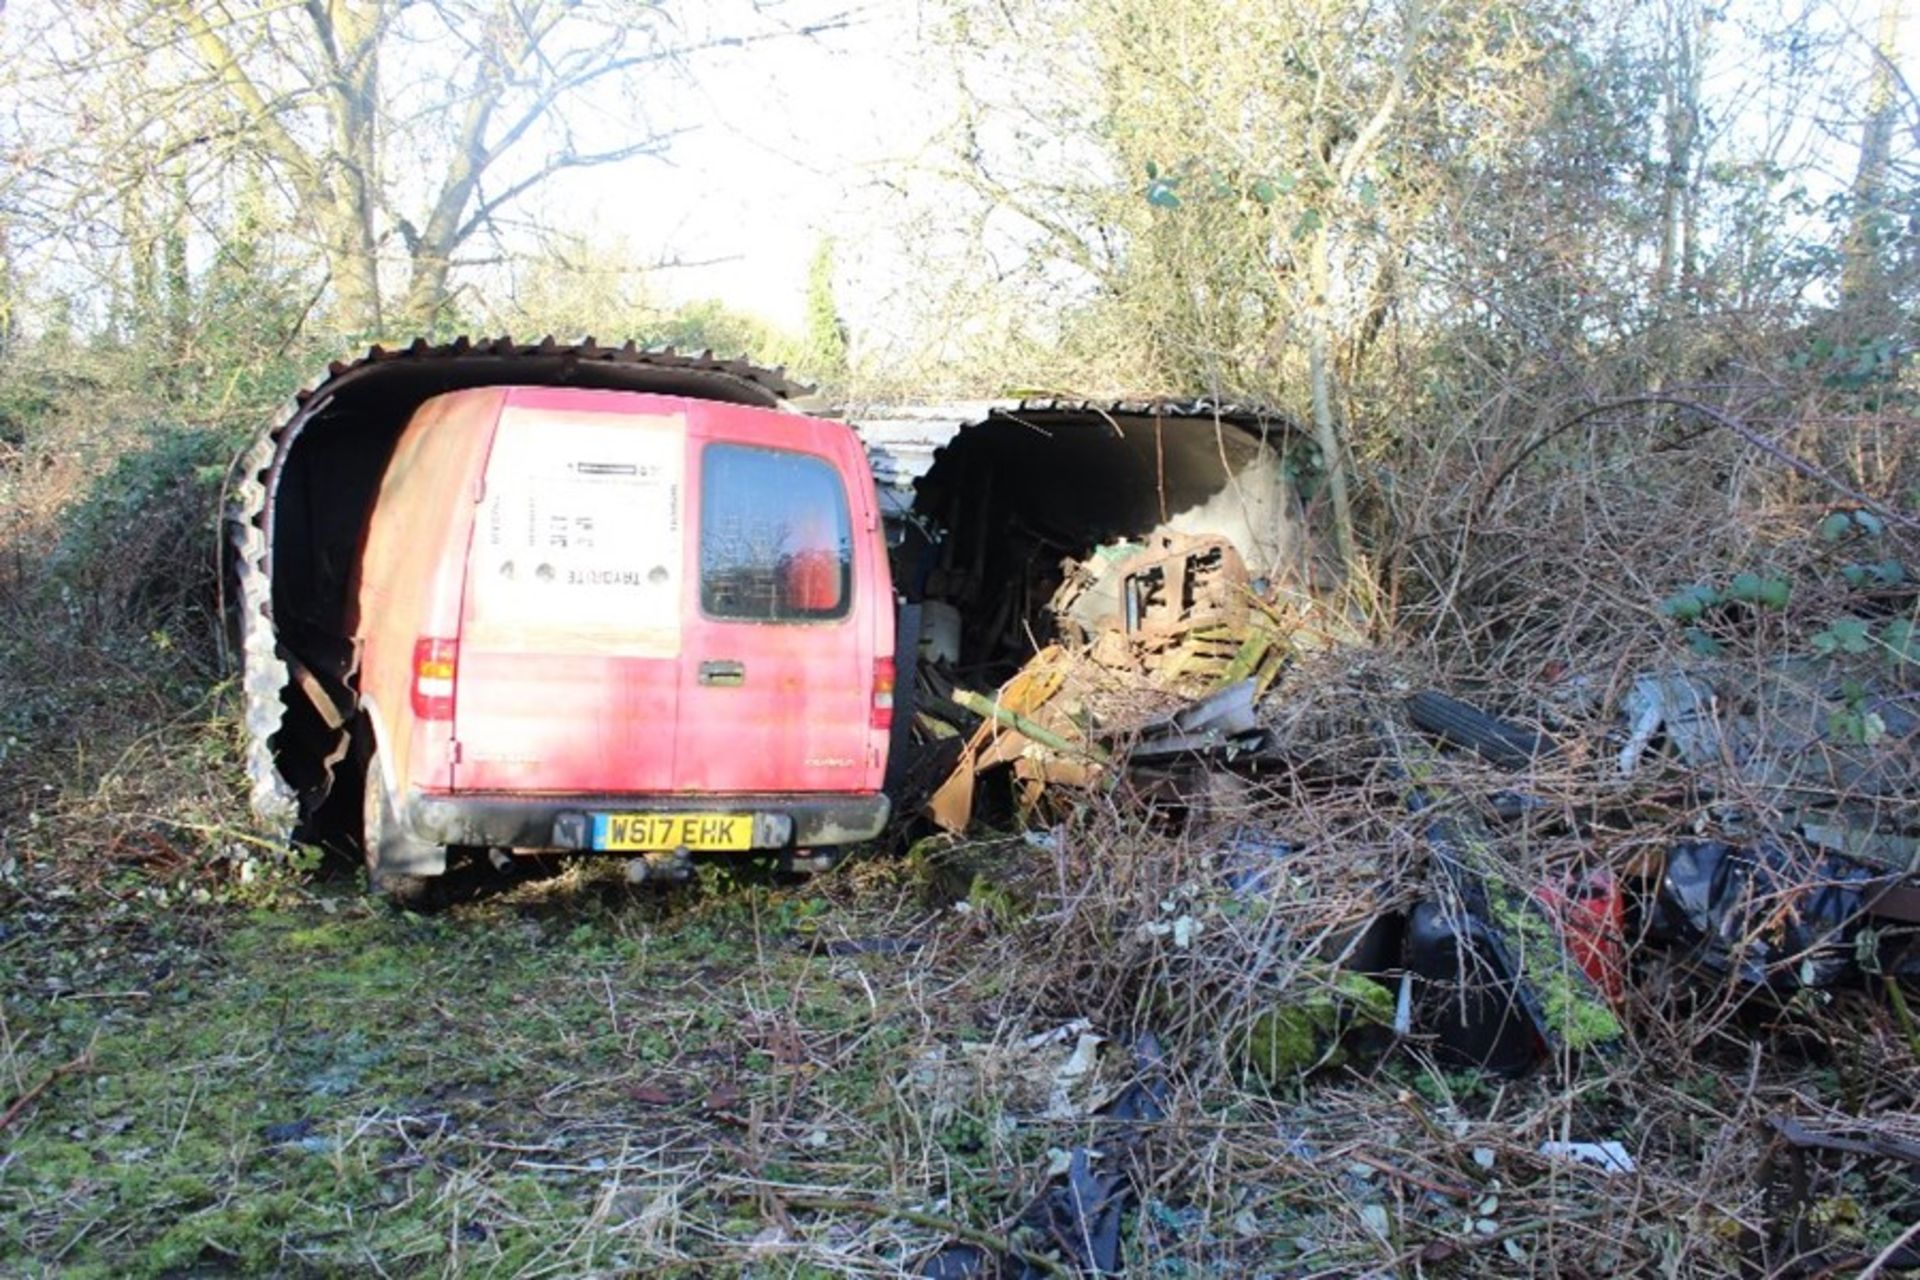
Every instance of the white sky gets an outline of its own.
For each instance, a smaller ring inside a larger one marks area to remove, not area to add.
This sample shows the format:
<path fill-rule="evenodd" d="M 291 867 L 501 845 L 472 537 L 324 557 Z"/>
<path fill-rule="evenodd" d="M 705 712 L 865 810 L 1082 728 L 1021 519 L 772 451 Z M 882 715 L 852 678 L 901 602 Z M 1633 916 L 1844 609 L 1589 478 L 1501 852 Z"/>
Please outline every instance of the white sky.
<path fill-rule="evenodd" d="M 702 54 L 694 65 L 693 100 L 677 104 L 670 118 L 699 120 L 694 132 L 677 140 L 667 160 L 638 160 L 614 172 L 576 175 L 554 195 L 563 221 L 619 231 L 633 252 L 704 264 L 657 272 L 648 287 L 677 301 L 714 297 L 790 328 L 801 324 L 808 264 L 822 235 L 836 236 L 842 257 L 858 251 L 884 221 L 885 180 L 912 162 L 950 111 L 948 85 L 924 77 L 921 29 L 923 0 L 788 0 L 773 12 L 797 26 L 843 11 L 851 15 L 848 29 L 806 38 L 787 38 L 717 55 Z M 704 19 L 723 29 L 740 0 L 718 0 Z"/>

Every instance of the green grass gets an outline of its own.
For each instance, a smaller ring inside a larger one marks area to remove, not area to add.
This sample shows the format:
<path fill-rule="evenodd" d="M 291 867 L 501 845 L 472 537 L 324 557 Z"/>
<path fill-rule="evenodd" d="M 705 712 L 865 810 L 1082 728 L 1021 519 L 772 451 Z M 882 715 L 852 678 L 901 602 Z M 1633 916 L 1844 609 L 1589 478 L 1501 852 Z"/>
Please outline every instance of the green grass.
<path fill-rule="evenodd" d="M 581 1274 L 669 1262 L 784 1275 L 810 1228 L 784 1200 L 832 1192 L 923 1204 L 991 1185 L 1004 1155 L 977 1118 L 925 1131 L 897 1089 L 924 1029 L 909 1009 L 898 956 L 827 957 L 809 943 L 819 900 L 756 889 L 668 906 L 641 898 L 609 906 L 598 888 L 576 877 L 425 919 L 389 912 L 344 889 L 270 909 L 213 911 L 193 918 L 125 912 L 105 931 L 83 916 L 41 915 L 6 947 L 8 1095 L 84 1053 L 89 1065 L 56 1081 L 9 1129 L 0 1177 L 0 1272 L 31 1275 L 360 1274 L 375 1259 L 390 1273 Z M 880 1266 L 934 1242 L 865 1223 L 855 1253 Z M 770 1223 L 788 1243 L 767 1253 Z M 858 927 L 859 907 L 836 917 Z"/>

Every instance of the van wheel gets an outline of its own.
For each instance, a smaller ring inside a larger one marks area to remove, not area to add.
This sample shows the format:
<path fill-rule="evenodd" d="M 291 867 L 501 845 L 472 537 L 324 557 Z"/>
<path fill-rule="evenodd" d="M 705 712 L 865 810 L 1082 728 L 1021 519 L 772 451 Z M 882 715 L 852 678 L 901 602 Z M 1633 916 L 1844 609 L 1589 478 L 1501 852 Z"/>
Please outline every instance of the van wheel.
<path fill-rule="evenodd" d="M 370 891 L 405 909 L 416 910 L 436 906 L 441 878 L 386 870 L 384 864 L 417 862 L 432 853 L 427 844 L 401 830 L 380 774 L 377 757 L 369 756 L 364 786 L 363 821 L 363 847 Z"/>

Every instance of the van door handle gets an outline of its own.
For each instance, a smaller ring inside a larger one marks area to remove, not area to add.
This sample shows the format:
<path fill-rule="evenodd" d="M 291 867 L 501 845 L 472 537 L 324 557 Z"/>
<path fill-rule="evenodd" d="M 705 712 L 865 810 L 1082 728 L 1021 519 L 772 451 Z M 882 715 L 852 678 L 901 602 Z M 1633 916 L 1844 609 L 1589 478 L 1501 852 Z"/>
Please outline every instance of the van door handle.
<path fill-rule="evenodd" d="M 708 686 L 731 687 L 744 685 L 747 670 L 743 662 L 731 660 L 701 661 L 698 668 L 697 677 L 699 684 Z"/>

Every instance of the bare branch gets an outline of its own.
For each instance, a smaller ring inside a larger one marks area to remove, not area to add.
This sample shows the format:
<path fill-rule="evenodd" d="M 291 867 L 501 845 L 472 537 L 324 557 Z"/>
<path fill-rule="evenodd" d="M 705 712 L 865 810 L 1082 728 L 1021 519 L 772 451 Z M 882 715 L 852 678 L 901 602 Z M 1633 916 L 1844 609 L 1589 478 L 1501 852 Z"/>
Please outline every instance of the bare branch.
<path fill-rule="evenodd" d="M 224 83 L 262 135 L 276 159 L 293 171 L 301 188 L 309 194 L 318 194 L 322 186 L 322 179 L 311 158 L 290 134 L 246 71 L 235 51 L 213 27 L 198 7 L 190 3 L 177 3 L 172 7 L 188 30 L 193 43 L 220 81 Z"/>
<path fill-rule="evenodd" d="M 568 170 L 599 167 L 662 151 L 671 139 L 692 130 L 683 129 L 652 137 L 642 142 L 606 151 L 586 154 L 565 152 L 552 158 L 534 171 L 508 186 L 497 196 L 483 200 L 458 231 L 454 244 L 462 243 L 493 218 L 499 210 L 556 174 Z"/>

